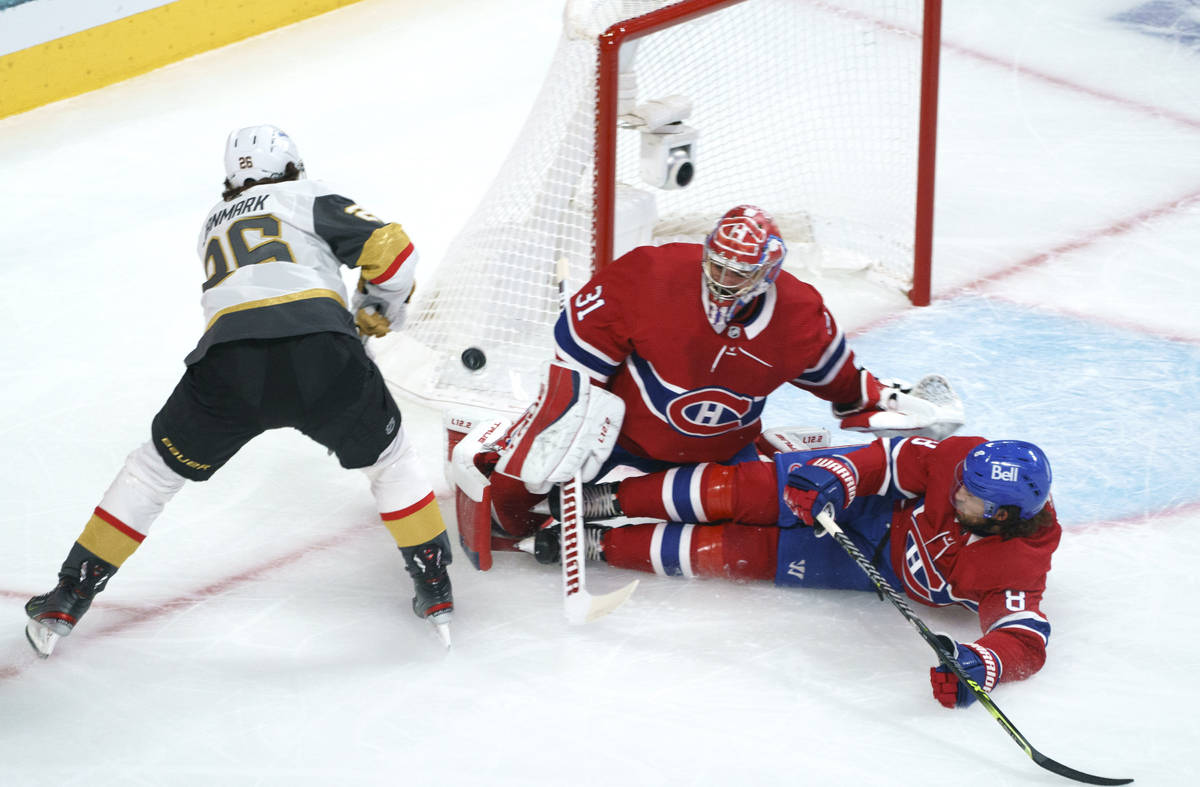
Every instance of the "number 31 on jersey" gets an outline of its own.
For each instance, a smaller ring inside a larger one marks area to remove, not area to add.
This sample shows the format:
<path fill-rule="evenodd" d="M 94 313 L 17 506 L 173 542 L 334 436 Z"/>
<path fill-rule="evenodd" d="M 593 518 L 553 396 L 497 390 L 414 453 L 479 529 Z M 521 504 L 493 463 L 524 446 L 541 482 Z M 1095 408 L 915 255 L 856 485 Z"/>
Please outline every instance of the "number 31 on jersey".
<path fill-rule="evenodd" d="M 577 295 L 574 299 L 575 313 L 575 319 L 579 321 L 583 320 L 588 314 L 604 305 L 605 301 L 602 295 L 602 285 L 596 285 L 590 292 Z"/>

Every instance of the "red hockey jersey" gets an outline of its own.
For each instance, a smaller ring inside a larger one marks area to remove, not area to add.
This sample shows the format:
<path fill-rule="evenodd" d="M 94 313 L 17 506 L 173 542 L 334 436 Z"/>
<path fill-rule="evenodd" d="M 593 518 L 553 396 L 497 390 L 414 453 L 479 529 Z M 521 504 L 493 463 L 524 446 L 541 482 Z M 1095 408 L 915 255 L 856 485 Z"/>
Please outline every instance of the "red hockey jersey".
<path fill-rule="evenodd" d="M 860 399 L 859 376 L 844 336 L 814 288 L 781 271 L 775 285 L 718 335 L 705 317 L 701 244 L 675 244 L 634 249 L 593 277 L 572 298 L 555 326 L 558 359 L 584 369 L 596 384 L 602 384 L 625 400 L 626 412 L 619 443 L 636 455 L 671 462 L 726 461 L 756 438 L 761 430 L 760 416 L 768 394 L 788 381 L 832 402 L 851 402 Z"/>
<path fill-rule="evenodd" d="M 958 481 L 958 468 L 970 450 L 986 440 L 980 437 L 957 436 L 938 442 L 925 438 L 882 439 L 843 455 L 856 468 L 859 495 L 901 492 L 906 499 L 897 504 L 891 521 L 890 559 L 909 596 L 931 606 L 962 605 L 978 612 L 982 637 L 975 642 L 997 654 L 999 681 L 1025 679 L 1043 666 L 1051 627 L 1040 607 L 1053 554 L 1062 535 L 1051 502 L 1046 503 L 1052 515 L 1051 524 L 1030 537 L 1003 539 L 999 536 L 980 537 L 960 528 L 952 500 Z"/>

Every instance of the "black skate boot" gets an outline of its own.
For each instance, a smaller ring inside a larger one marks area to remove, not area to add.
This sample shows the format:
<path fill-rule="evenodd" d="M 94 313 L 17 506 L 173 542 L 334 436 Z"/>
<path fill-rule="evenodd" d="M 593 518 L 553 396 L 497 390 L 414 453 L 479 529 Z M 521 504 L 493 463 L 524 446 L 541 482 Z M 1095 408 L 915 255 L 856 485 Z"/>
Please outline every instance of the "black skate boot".
<path fill-rule="evenodd" d="M 59 572 L 59 584 L 48 593 L 33 597 L 24 606 L 29 619 L 26 628 L 27 640 L 42 659 L 50 656 L 59 638 L 68 636 L 89 608 L 96 593 L 100 592 L 117 569 L 76 542 Z"/>
<path fill-rule="evenodd" d="M 522 540 L 518 545 L 520 550 L 533 555 L 540 564 L 558 564 L 561 559 L 561 548 L 560 544 L 561 526 L 557 523 L 541 529 L 534 535 Z M 603 544 L 602 540 L 605 533 L 613 528 L 596 524 L 584 523 L 585 559 L 604 562 Z"/>
<path fill-rule="evenodd" d="M 582 517 L 586 522 L 608 519 L 624 515 L 617 497 L 618 481 L 598 484 L 583 484 L 582 489 L 583 504 Z M 556 521 L 561 521 L 561 487 L 555 486 L 548 498 L 549 512 Z"/>
<path fill-rule="evenodd" d="M 412 602 L 413 611 L 419 618 L 431 620 L 446 646 L 450 647 L 449 626 L 453 609 L 452 587 L 446 566 L 453 561 L 448 535 L 444 531 L 435 538 L 417 546 L 399 548 L 406 562 L 406 569 L 413 580 L 416 593 Z"/>

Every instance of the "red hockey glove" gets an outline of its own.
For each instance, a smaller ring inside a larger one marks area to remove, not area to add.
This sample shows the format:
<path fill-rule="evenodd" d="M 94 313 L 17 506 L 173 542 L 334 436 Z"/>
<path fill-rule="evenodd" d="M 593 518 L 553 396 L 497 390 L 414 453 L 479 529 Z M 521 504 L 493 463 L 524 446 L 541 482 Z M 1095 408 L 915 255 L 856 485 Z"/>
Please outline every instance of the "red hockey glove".
<path fill-rule="evenodd" d="M 957 643 L 946 636 L 938 634 L 938 639 L 944 649 L 958 664 L 970 678 L 986 691 L 990 691 L 996 685 L 999 669 L 999 662 L 994 651 L 974 643 Z M 969 687 L 961 682 L 954 673 L 944 665 L 940 664 L 936 667 L 930 668 L 930 676 L 934 698 L 947 708 L 966 707 L 975 701 L 976 697 Z"/>
<path fill-rule="evenodd" d="M 820 457 L 805 464 L 794 464 L 789 468 L 786 485 L 783 491 L 783 501 L 802 524 L 812 526 L 818 513 L 830 506 L 834 515 L 845 509 L 855 498 L 857 480 L 853 468 L 843 462 L 831 457 Z"/>

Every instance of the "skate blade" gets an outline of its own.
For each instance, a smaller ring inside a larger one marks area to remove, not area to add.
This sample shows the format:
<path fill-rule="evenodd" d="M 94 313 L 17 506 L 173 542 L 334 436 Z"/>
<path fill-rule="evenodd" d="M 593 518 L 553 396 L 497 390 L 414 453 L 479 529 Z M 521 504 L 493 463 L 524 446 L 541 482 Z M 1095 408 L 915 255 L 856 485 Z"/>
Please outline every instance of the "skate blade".
<path fill-rule="evenodd" d="M 450 631 L 451 611 L 446 611 L 431 615 L 428 619 L 445 648 L 449 650 L 452 645 Z"/>
<path fill-rule="evenodd" d="M 27 623 L 25 633 L 28 641 L 40 658 L 46 659 L 53 651 L 57 642 L 62 637 L 37 621 L 30 619 Z"/>

